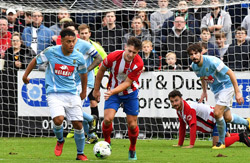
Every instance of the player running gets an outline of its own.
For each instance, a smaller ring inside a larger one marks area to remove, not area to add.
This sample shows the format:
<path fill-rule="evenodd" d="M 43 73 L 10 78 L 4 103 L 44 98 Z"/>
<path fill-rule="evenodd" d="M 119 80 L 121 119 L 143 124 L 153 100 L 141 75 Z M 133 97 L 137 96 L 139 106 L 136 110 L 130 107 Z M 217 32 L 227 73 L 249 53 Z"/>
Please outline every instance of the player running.
<path fill-rule="evenodd" d="M 61 156 L 64 143 L 63 132 L 63 125 L 62 125 L 64 118 L 66 114 L 67 120 L 71 121 L 75 130 L 75 141 L 77 149 L 77 156 L 76 160 L 88 160 L 84 152 L 85 138 L 84 131 L 82 123 L 83 119 L 83 116 L 81 104 L 81 99 L 85 99 L 86 95 L 87 81 L 87 69 L 85 61 L 81 53 L 77 51 L 74 47 L 76 42 L 76 35 L 72 30 L 68 29 L 63 29 L 60 33 L 61 37 L 62 45 L 56 46 L 51 47 L 46 49 L 34 58 L 33 59 L 28 66 L 23 76 L 23 82 L 28 85 L 29 80 L 28 76 L 32 70 L 36 67 L 37 64 L 41 64 L 45 63 L 48 64 L 46 71 L 45 78 L 45 84 L 48 104 L 51 116 L 53 120 L 53 130 L 55 135 L 57 139 L 57 143 L 54 152 L 56 156 Z M 80 74 L 82 91 L 79 96 L 77 92 L 75 80 L 75 74 L 76 72 Z"/>
<path fill-rule="evenodd" d="M 235 97 L 238 104 L 244 104 L 244 99 L 241 94 L 238 85 L 236 78 L 232 70 L 225 65 L 219 58 L 212 56 L 201 55 L 202 49 L 200 44 L 196 43 L 197 44 L 192 44 L 188 47 L 187 51 L 192 62 L 192 68 L 196 75 L 201 78 L 203 92 L 199 101 L 202 102 L 205 97 L 207 101 L 207 83 L 210 87 L 215 96 L 215 100 L 216 104 L 214 110 L 214 114 L 216 121 L 218 131 L 219 135 L 219 140 L 215 147 L 214 145 L 212 149 L 221 149 L 225 148 L 225 136 L 226 122 L 230 122 L 236 124 L 241 124 L 247 126 L 248 129 L 250 129 L 250 117 L 247 120 L 235 114 L 232 115 L 230 110 L 234 94 L 235 92 Z"/>
<path fill-rule="evenodd" d="M 195 102 L 191 101 L 187 101 L 183 100 L 181 92 L 177 90 L 172 90 L 174 91 L 170 92 L 168 96 L 170 100 L 172 107 L 177 110 L 176 111 L 179 118 L 180 123 L 179 132 L 179 138 L 178 145 L 174 145 L 177 146 L 183 146 L 186 130 L 186 125 L 188 125 L 190 129 L 190 145 L 188 146 L 182 147 L 185 148 L 193 148 L 195 143 L 196 137 L 196 131 L 199 131 L 203 133 L 212 133 L 213 139 L 213 147 L 218 141 L 218 132 L 216 126 L 216 121 L 214 117 L 214 107 L 200 103 Z M 250 139 L 247 134 L 248 133 L 243 132 L 239 134 L 237 133 L 227 133 L 227 137 L 225 139 L 225 146 L 227 147 L 238 141 L 243 143 L 250 147 Z"/>
<path fill-rule="evenodd" d="M 131 37 L 128 41 L 124 51 L 116 51 L 109 54 L 103 62 L 97 74 L 95 84 L 93 95 L 100 102 L 100 85 L 105 72 L 109 69 L 110 70 L 110 74 L 108 86 L 108 90 L 104 96 L 105 100 L 104 113 L 104 120 L 102 126 L 103 135 L 106 141 L 110 144 L 110 136 L 113 129 L 112 126 L 112 122 L 117 111 L 121 103 L 125 104 L 124 105 L 124 111 L 127 115 L 128 131 L 128 135 L 130 140 L 129 155 L 129 160 L 137 160 L 136 151 L 136 143 L 139 132 L 139 128 L 137 124 L 137 118 L 139 111 L 138 90 L 139 84 L 138 79 L 142 71 L 143 67 L 143 62 L 141 58 L 138 54 L 142 46 L 141 41 L 135 37 Z"/>

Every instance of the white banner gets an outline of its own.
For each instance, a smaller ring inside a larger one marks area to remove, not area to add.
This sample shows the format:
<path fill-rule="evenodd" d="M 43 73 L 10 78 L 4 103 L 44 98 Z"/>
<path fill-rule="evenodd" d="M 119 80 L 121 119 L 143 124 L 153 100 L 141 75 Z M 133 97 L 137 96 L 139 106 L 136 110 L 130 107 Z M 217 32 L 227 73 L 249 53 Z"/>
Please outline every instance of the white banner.
<path fill-rule="evenodd" d="M 140 110 L 139 117 L 176 117 L 176 111 L 171 108 L 170 102 L 168 98 L 168 93 L 172 91 L 173 89 L 177 89 L 181 91 L 184 99 L 197 101 L 199 99 L 202 92 L 201 87 L 201 81 L 196 76 L 193 72 L 147 72 L 142 74 L 139 80 L 140 84 L 139 98 Z M 30 75 L 31 83 L 27 85 L 23 84 L 22 77 L 25 71 L 18 71 L 18 116 L 50 116 L 47 104 L 45 90 L 45 72 L 33 71 Z M 250 117 L 250 108 L 249 110 L 250 98 L 249 94 L 250 88 L 250 81 L 249 72 L 237 72 L 236 75 L 238 83 L 244 97 L 245 101 L 244 105 L 239 106 L 234 99 L 232 112 L 233 112 L 243 117 Z M 103 117 L 104 99 L 103 94 L 106 90 L 101 88 L 101 101 L 98 106 L 100 116 Z M 214 96 L 212 92 L 208 90 L 208 101 L 205 103 L 214 106 Z M 125 112 L 124 114 L 121 107 L 115 116 L 121 117 L 125 117 Z M 102 86 L 106 86 L 108 79 L 108 74 L 106 74 L 102 82 Z M 86 101 L 86 108 L 83 109 L 90 114 L 90 110 Z"/>

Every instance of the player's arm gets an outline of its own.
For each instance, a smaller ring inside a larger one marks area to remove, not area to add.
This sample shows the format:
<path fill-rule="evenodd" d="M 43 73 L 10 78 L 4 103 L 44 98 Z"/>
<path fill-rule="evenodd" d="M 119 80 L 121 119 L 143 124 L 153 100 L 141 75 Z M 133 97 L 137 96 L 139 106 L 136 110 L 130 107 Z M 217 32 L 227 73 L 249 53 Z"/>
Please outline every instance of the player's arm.
<path fill-rule="evenodd" d="M 98 53 L 94 56 L 94 60 L 91 65 L 88 66 L 87 71 L 89 72 L 99 65 L 102 61 L 102 58 L 100 54 Z"/>
<path fill-rule="evenodd" d="M 178 146 L 183 146 L 185 136 L 186 132 L 186 123 L 179 117 L 180 124 L 179 131 L 179 135 Z"/>
<path fill-rule="evenodd" d="M 234 88 L 235 94 L 235 96 L 237 103 L 241 105 L 242 104 L 244 104 L 244 98 L 243 98 L 241 93 L 240 92 L 238 85 L 238 83 L 236 79 L 236 77 L 234 73 L 231 69 L 229 69 L 226 74 L 229 75 L 230 78 Z"/>
<path fill-rule="evenodd" d="M 36 67 L 37 63 L 36 61 L 36 57 L 34 57 L 31 61 L 26 69 L 22 79 L 25 84 L 28 84 L 30 79 L 29 80 L 28 76 L 32 70 Z"/>
<path fill-rule="evenodd" d="M 82 75 L 81 73 L 79 74 L 81 79 L 82 92 L 80 94 L 81 100 L 85 99 L 86 98 L 87 86 L 87 73 L 83 73 Z"/>
<path fill-rule="evenodd" d="M 97 101 L 98 103 L 100 100 L 100 88 L 101 82 L 103 78 L 104 74 L 107 69 L 107 68 L 102 65 L 101 66 L 98 72 L 95 80 L 95 84 L 94 88 L 93 95 Z"/>
<path fill-rule="evenodd" d="M 203 93 L 202 91 L 201 97 L 199 101 L 199 103 L 203 102 L 204 98 L 205 98 L 207 102 L 207 85 L 206 80 L 205 82 L 202 78 L 201 80 L 201 82 Z"/>
<path fill-rule="evenodd" d="M 115 94 L 117 94 L 125 90 L 132 85 L 133 81 L 132 79 L 131 81 L 131 79 L 127 77 L 124 82 L 123 82 L 115 88 L 112 90 L 109 89 L 107 92 L 106 91 L 104 97 L 106 101 L 107 100 L 108 100 L 109 97 Z"/>

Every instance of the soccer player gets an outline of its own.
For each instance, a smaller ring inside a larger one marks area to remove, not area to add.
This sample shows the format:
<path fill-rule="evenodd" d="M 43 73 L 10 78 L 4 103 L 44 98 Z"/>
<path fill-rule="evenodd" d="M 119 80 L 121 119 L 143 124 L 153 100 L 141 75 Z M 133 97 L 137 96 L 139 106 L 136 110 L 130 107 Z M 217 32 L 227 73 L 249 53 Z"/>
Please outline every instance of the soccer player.
<path fill-rule="evenodd" d="M 101 62 L 102 61 L 102 57 L 100 55 L 96 50 L 94 46 L 87 41 L 80 39 L 76 38 L 76 42 L 75 49 L 76 49 L 83 54 L 84 58 L 86 61 L 88 73 L 87 96 L 88 95 L 89 95 L 91 91 L 94 87 L 95 76 L 94 75 L 94 68 L 98 66 Z M 97 118 L 98 117 L 90 115 L 85 112 L 83 112 L 84 121 L 83 122 L 85 132 L 88 136 L 88 140 L 90 141 L 91 139 L 91 143 L 94 143 L 98 141 L 98 137 L 96 135 L 89 132 L 89 128 L 90 126 L 92 132 L 95 128 L 95 122 Z M 76 33 L 77 33 L 77 31 L 73 22 L 68 22 L 64 24 L 64 28 L 68 28 L 72 30 Z M 81 82 L 80 77 L 77 73 L 76 76 L 76 81 L 79 92 L 81 92 Z M 67 139 L 68 137 L 72 137 L 74 136 L 74 132 L 72 129 L 71 132 L 67 135 Z M 84 102 L 83 100 L 82 103 Z"/>
<path fill-rule="evenodd" d="M 110 74 L 108 86 L 108 90 L 104 96 L 105 101 L 104 112 L 104 120 L 102 124 L 102 129 L 105 140 L 111 144 L 110 137 L 112 130 L 112 122 L 117 111 L 121 103 L 125 106 L 123 111 L 127 114 L 128 131 L 128 135 L 130 140 L 129 155 L 129 160 L 137 160 L 136 151 L 136 143 L 139 132 L 139 128 L 137 124 L 137 118 L 139 111 L 138 90 L 139 84 L 138 79 L 143 69 L 143 62 L 141 58 L 138 53 L 142 47 L 141 41 L 134 37 L 130 37 L 128 41 L 124 51 L 115 51 L 111 53 L 106 57 L 101 66 L 97 74 L 93 94 L 97 101 L 100 101 L 100 85 L 105 72 L 109 69 L 110 70 Z"/>
<path fill-rule="evenodd" d="M 67 120 L 71 121 L 75 130 L 75 141 L 77 149 L 77 156 L 76 160 L 88 160 L 84 152 L 85 138 L 84 131 L 82 123 L 83 119 L 83 115 L 81 105 L 81 99 L 85 99 L 86 95 L 87 83 L 87 70 L 86 63 L 83 57 L 82 53 L 78 52 L 74 47 L 76 42 L 76 35 L 72 30 L 68 29 L 63 29 L 60 33 L 62 40 L 62 45 L 49 47 L 42 52 L 33 59 L 28 66 L 23 76 L 23 82 L 28 85 L 29 81 L 28 76 L 32 70 L 36 67 L 37 64 L 47 63 L 49 65 L 46 70 L 45 83 L 48 104 L 51 116 L 53 120 L 53 129 L 54 133 L 58 140 L 55 148 L 54 152 L 56 156 L 61 156 L 64 143 L 63 132 L 63 124 L 64 116 L 66 114 Z M 79 96 L 77 92 L 75 74 L 77 71 L 80 75 L 81 81 L 82 91 Z"/>
<path fill-rule="evenodd" d="M 192 66 L 193 71 L 195 72 L 197 76 L 201 78 L 203 92 L 199 101 L 202 102 L 205 97 L 207 101 L 207 82 L 215 96 L 215 100 L 216 104 L 214 110 L 214 114 L 219 135 L 219 142 L 212 149 L 221 149 L 225 148 L 225 134 L 226 122 L 230 122 L 236 124 L 241 124 L 247 126 L 247 128 L 250 128 L 250 118 L 244 119 L 235 114 L 232 115 L 230 110 L 234 93 L 235 91 L 235 97 L 238 104 L 244 104 L 244 99 L 241 94 L 238 85 L 236 78 L 232 70 L 227 67 L 219 58 L 212 56 L 201 55 L 202 49 L 199 43 L 195 44 L 191 44 L 188 48 L 187 51 L 191 60 L 193 61 Z"/>
<path fill-rule="evenodd" d="M 174 90 L 170 92 L 168 96 L 172 106 L 176 111 L 179 118 L 180 123 L 179 132 L 179 138 L 178 145 L 173 145 L 176 146 L 183 146 L 183 144 L 185 136 L 186 129 L 186 125 L 188 125 L 190 129 L 190 145 L 188 146 L 182 147 L 185 148 L 193 148 L 195 143 L 196 135 L 196 131 L 199 131 L 203 133 L 212 133 L 213 139 L 213 147 L 218 141 L 218 133 L 215 122 L 216 122 L 215 118 L 214 117 L 214 107 L 200 103 L 195 102 L 191 101 L 187 101 L 183 100 L 181 92 L 177 90 Z M 227 147 L 238 141 L 243 143 L 250 147 L 250 139 L 247 134 L 243 132 L 239 134 L 237 133 L 232 133 L 225 138 L 225 143 L 226 147 Z"/>

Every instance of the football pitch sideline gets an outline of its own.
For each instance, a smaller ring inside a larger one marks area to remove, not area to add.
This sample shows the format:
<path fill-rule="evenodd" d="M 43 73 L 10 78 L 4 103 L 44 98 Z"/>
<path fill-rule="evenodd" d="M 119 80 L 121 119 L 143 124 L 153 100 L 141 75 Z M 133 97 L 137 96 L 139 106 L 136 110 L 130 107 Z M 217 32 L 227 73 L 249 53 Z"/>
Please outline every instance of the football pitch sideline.
<path fill-rule="evenodd" d="M 184 149 L 171 146 L 177 144 L 177 140 L 159 140 L 153 139 L 151 140 L 138 140 L 136 148 L 138 160 L 134 162 L 151 163 L 186 163 L 190 162 L 194 163 L 198 162 L 201 163 L 216 162 L 249 163 L 250 161 L 250 148 L 241 143 L 237 142 L 228 148 L 220 150 L 211 150 L 211 141 L 197 140 L 194 148 L 190 149 Z M 54 156 L 54 148 L 56 144 L 56 138 L 0 138 L 0 162 L 11 162 L 26 163 L 30 162 L 34 163 L 39 162 L 74 162 L 76 158 L 76 147 L 73 139 L 65 139 L 65 142 L 62 155 L 59 157 Z M 93 151 L 93 144 L 86 144 L 84 152 L 87 156 L 90 162 L 133 162 L 128 160 L 129 139 L 111 139 L 112 145 L 112 154 L 106 159 L 99 159 L 94 156 Z M 185 140 L 185 145 L 189 145 L 189 140 Z"/>

